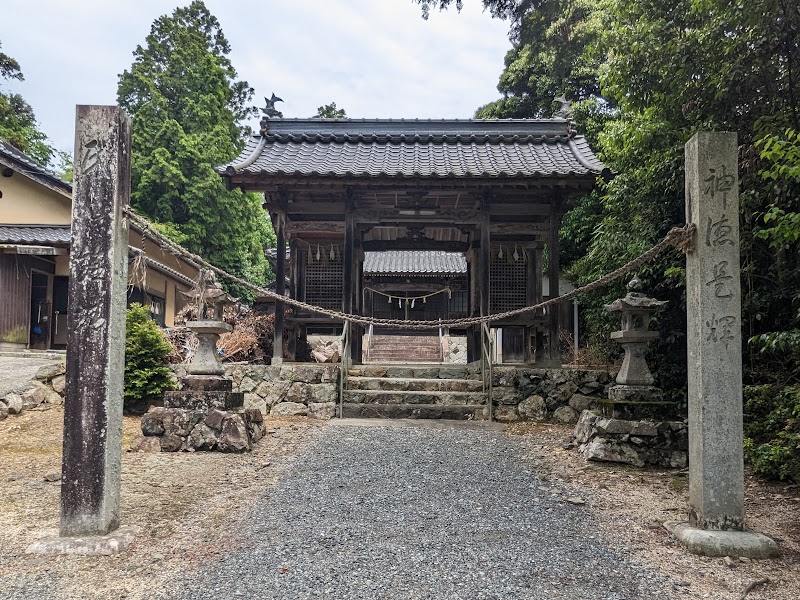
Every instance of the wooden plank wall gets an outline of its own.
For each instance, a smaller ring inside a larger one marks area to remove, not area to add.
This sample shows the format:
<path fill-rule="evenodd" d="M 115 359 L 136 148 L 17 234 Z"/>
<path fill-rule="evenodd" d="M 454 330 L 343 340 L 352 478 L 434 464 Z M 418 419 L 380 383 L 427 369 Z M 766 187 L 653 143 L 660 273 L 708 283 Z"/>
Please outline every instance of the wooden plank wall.
<path fill-rule="evenodd" d="M 0 344 L 9 343 L 27 345 L 29 332 L 31 281 L 31 267 L 29 258 L 13 254 L 0 254 Z"/>

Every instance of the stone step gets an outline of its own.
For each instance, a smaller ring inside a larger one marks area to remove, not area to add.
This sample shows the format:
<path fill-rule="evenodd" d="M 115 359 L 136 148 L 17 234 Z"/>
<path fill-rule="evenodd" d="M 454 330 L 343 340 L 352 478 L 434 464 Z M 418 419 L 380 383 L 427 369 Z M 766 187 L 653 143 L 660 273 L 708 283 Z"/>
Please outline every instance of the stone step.
<path fill-rule="evenodd" d="M 420 405 L 481 405 L 486 403 L 486 399 L 483 393 L 479 392 L 434 391 L 416 392 L 369 390 L 345 390 L 344 395 L 344 402 L 356 404 L 397 404 Z"/>
<path fill-rule="evenodd" d="M 348 390 L 359 390 L 417 392 L 446 391 L 453 392 L 483 392 L 483 385 L 482 380 L 414 378 L 363 377 L 348 377 L 347 382 Z"/>
<path fill-rule="evenodd" d="M 479 405 L 441 405 L 419 404 L 376 404 L 344 403 L 342 406 L 343 418 L 380 418 L 389 419 L 394 418 L 417 419 L 481 420 L 486 420 L 485 408 Z"/>
<path fill-rule="evenodd" d="M 355 366 L 348 369 L 348 378 L 353 377 L 407 378 L 440 379 L 456 379 L 483 380 L 480 367 L 461 365 L 415 364 L 368 364 Z"/>
<path fill-rule="evenodd" d="M 2 350 L 0 353 L 0 357 L 9 358 L 20 358 L 43 359 L 58 361 L 61 360 L 61 361 L 65 360 L 66 352 L 64 351 L 55 351 L 15 350 Z"/>

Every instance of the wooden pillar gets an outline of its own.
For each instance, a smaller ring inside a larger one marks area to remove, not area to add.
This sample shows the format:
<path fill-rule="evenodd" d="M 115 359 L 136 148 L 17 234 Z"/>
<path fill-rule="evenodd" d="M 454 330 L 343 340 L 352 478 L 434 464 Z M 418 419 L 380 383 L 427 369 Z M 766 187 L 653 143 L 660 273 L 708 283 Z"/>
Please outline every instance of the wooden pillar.
<path fill-rule="evenodd" d="M 480 305 L 480 312 L 481 316 L 485 316 L 489 315 L 490 307 L 490 263 L 491 257 L 489 221 L 489 217 L 488 212 L 483 215 L 480 225 L 480 266 L 479 283 Z"/>
<path fill-rule="evenodd" d="M 296 240 L 289 240 L 289 247 L 290 258 L 289 263 L 289 296 L 293 298 L 297 298 L 297 276 L 298 272 L 297 263 L 297 245 Z M 296 323 L 292 320 L 287 343 L 287 360 L 294 362 L 297 358 L 297 330 Z"/>
<path fill-rule="evenodd" d="M 526 305 L 531 306 L 540 302 L 541 294 L 541 289 L 540 272 L 537 271 L 537 255 L 541 255 L 537 243 L 525 245 L 524 249 L 526 261 Z M 533 364 L 535 357 L 535 341 L 536 339 L 535 324 L 536 313 L 528 313 L 526 317 L 528 321 L 524 328 L 524 360 L 525 364 Z"/>
<path fill-rule="evenodd" d="M 123 218 L 123 208 L 128 205 L 130 194 L 130 118 L 116 106 L 77 106 L 77 114 L 70 264 L 69 305 L 61 495 L 60 536 L 102 536 L 118 528 L 120 519 L 119 507 L 121 459 L 127 273 L 128 231 Z"/>
<path fill-rule="evenodd" d="M 559 296 L 559 274 L 560 270 L 559 247 L 559 234 L 561 214 L 559 205 L 554 204 L 550 217 L 548 277 L 549 281 L 550 299 Z M 556 304 L 548 307 L 548 357 L 553 366 L 560 366 L 561 362 L 559 338 L 559 317 L 560 307 Z"/>
<path fill-rule="evenodd" d="M 285 295 L 286 253 L 285 214 L 281 211 L 275 214 L 273 221 L 273 225 L 276 236 L 276 271 L 275 290 L 278 295 Z M 282 301 L 276 301 L 275 305 L 274 336 L 272 365 L 280 365 L 283 361 L 283 349 L 284 315 L 285 303 Z"/>
<path fill-rule="evenodd" d="M 343 283 L 342 312 L 353 315 L 355 306 L 354 299 L 354 294 L 356 286 L 356 267 L 355 263 L 356 255 L 355 242 L 356 232 L 353 212 L 354 202 L 352 191 L 348 189 L 345 201 L 346 208 L 345 213 L 345 228 L 343 262 Z M 356 336 L 356 327 L 351 324 L 350 329 L 350 350 L 351 362 L 361 357 L 355 356 L 353 342 Z"/>

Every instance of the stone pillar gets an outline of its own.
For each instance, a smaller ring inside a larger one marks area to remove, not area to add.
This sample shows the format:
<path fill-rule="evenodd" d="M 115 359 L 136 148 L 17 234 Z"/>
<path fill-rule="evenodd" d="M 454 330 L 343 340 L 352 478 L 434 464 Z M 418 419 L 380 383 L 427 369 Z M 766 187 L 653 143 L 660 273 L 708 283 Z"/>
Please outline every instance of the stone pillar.
<path fill-rule="evenodd" d="M 772 540 L 759 534 L 744 532 L 744 485 L 743 462 L 741 306 L 739 232 L 738 158 L 736 133 L 700 132 L 686 144 L 686 220 L 698 227 L 693 251 L 687 254 L 687 331 L 688 361 L 690 500 L 689 523 L 674 528 L 674 533 L 689 550 L 698 554 L 745 556 L 756 558 L 776 555 L 777 548 Z"/>
<path fill-rule="evenodd" d="M 103 536 L 119 526 L 119 509 L 126 304 L 128 233 L 122 212 L 130 198 L 130 119 L 117 106 L 77 106 L 77 113 L 70 263 L 69 305 L 61 501 L 61 536 Z"/>

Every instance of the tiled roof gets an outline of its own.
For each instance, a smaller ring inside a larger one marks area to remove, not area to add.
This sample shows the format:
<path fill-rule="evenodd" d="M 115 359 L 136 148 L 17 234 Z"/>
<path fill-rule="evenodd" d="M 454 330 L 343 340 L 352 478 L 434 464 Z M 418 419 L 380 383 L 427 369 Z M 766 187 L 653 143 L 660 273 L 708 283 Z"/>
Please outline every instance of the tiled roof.
<path fill-rule="evenodd" d="M 0 139 L 0 164 L 5 165 L 13 170 L 21 173 L 43 185 L 66 195 L 71 196 L 72 190 L 71 184 L 63 180 L 14 147 L 5 142 Z"/>
<path fill-rule="evenodd" d="M 347 120 L 322 119 L 277 119 L 267 121 L 267 132 L 253 136 L 237 159 L 220 169 L 221 173 L 232 176 L 238 173 L 275 175 L 353 177 L 498 177 L 517 178 L 600 174 L 606 168 L 594 155 L 583 137 L 574 135 L 569 122 L 561 119 L 543 120 Z"/>
<path fill-rule="evenodd" d="M 0 225 L 0 243 L 7 244 L 26 244 L 60 246 L 69 246 L 70 242 L 70 225 Z"/>
<path fill-rule="evenodd" d="M 460 253 L 441 251 L 402 251 L 364 252 L 364 275 L 392 275 L 397 274 L 432 275 L 458 275 L 467 273 L 467 266 L 465 256 Z"/>

